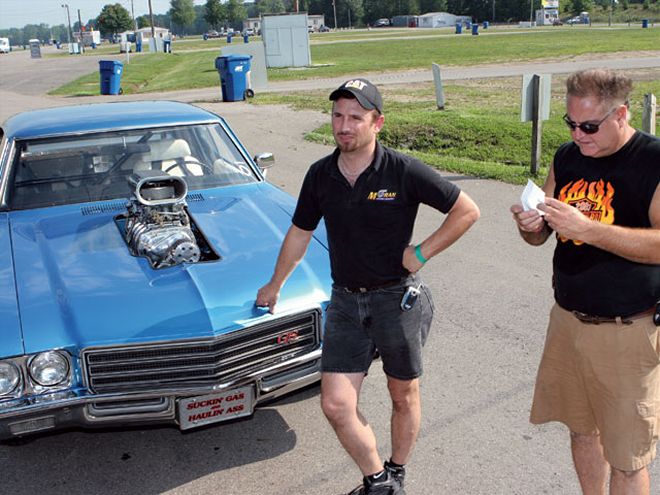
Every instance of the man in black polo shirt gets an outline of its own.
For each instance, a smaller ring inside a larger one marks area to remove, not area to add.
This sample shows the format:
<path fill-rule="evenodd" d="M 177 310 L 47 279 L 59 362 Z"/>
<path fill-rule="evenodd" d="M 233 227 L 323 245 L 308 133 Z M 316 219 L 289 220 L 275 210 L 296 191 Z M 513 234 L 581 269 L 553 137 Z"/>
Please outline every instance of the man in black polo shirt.
<path fill-rule="evenodd" d="M 337 148 L 332 154 L 313 164 L 306 175 L 291 226 L 284 240 L 272 278 L 257 294 L 256 304 L 274 310 L 281 287 L 303 257 L 314 230 L 323 217 L 327 229 L 333 284 L 331 301 L 327 311 L 323 345 L 321 398 L 322 408 L 343 446 L 361 470 L 364 482 L 350 494 L 386 495 L 403 494 L 404 466 L 410 456 L 419 430 L 421 415 L 418 379 L 422 372 L 422 350 L 432 321 L 433 305 L 430 293 L 417 274 L 427 261 L 459 239 L 479 217 L 479 208 L 468 196 L 423 163 L 380 145 L 375 139 L 384 122 L 381 96 L 375 86 L 365 79 L 354 79 L 344 83 L 329 96 L 333 102 L 332 127 Z M 381 356 L 393 407 L 391 423 L 392 449 L 390 460 L 383 465 L 379 456 L 373 431 L 358 409 L 360 389 L 376 350 Z M 448 215 L 438 229 L 417 246 L 410 245 L 414 223 L 421 202 Z"/>

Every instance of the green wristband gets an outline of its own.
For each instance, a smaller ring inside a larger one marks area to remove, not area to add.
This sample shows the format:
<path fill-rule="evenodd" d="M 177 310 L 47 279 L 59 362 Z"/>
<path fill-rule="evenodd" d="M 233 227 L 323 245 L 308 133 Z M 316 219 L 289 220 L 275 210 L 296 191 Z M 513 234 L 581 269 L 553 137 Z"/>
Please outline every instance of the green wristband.
<path fill-rule="evenodd" d="M 423 264 L 424 264 L 428 261 L 423 255 L 421 251 L 421 244 L 420 244 L 415 247 L 415 254 L 418 260 Z"/>

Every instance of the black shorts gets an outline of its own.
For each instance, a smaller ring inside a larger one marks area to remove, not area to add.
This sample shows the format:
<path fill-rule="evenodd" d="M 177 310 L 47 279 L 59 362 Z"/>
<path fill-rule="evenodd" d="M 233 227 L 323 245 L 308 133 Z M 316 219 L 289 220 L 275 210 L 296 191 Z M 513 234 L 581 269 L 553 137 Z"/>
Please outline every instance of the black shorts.
<path fill-rule="evenodd" d="M 402 380 L 409 380 L 419 377 L 422 373 L 422 348 L 426 341 L 433 317 L 434 306 L 429 289 L 423 284 L 418 276 L 411 276 L 407 281 L 397 285 L 361 293 L 351 293 L 342 288 L 333 286 L 331 300 L 327 310 L 322 355 L 322 371 L 342 373 L 367 373 L 377 348 L 382 360 L 384 372 L 389 376 Z M 408 311 L 402 311 L 400 305 L 402 297 L 408 285 L 421 285 L 420 294 L 414 307 Z"/>

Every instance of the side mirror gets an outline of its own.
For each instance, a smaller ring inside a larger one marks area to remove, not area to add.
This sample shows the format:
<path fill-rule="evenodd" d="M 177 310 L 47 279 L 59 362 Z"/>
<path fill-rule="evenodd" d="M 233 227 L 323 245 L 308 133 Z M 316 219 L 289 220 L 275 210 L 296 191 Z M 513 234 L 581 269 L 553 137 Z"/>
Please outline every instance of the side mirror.
<path fill-rule="evenodd" d="M 264 175 L 265 177 L 267 169 L 272 167 L 275 163 L 275 159 L 273 154 L 269 152 L 263 152 L 254 156 L 254 160 Z"/>

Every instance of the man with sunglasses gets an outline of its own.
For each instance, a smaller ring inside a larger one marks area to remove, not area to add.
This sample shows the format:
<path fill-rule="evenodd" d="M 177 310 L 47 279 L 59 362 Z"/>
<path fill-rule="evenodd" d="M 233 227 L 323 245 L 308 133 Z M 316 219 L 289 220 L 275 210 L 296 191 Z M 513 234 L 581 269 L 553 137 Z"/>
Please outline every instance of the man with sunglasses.
<path fill-rule="evenodd" d="M 542 245 L 555 231 L 557 240 L 553 261 L 553 284 L 556 303 L 551 311 L 545 346 L 537 377 L 530 421 L 535 424 L 558 420 L 570 428 L 572 456 L 581 487 L 585 494 L 604 494 L 609 476 L 610 494 L 650 494 L 650 482 L 647 466 L 654 458 L 660 427 L 660 198 L 660 139 L 636 130 L 629 125 L 628 99 L 633 85 L 629 77 L 606 70 L 595 69 L 574 73 L 567 80 L 567 111 L 564 119 L 571 133 L 572 142 L 563 145 L 557 150 L 544 187 L 546 201 L 526 212 L 520 204 L 510 207 L 522 238 L 531 245 Z"/>

